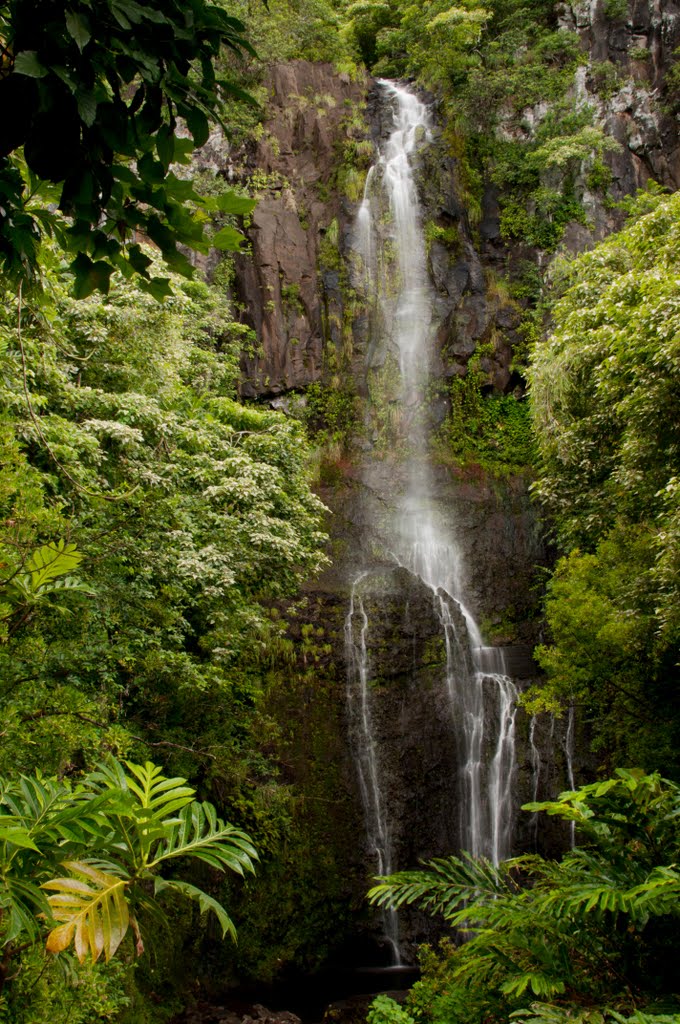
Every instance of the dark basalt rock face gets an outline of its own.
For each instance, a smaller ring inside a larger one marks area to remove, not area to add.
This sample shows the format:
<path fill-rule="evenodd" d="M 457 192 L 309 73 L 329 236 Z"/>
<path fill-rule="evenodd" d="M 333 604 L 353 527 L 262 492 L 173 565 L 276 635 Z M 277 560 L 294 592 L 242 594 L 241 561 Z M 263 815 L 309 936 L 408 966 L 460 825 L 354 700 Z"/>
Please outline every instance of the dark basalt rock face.
<path fill-rule="evenodd" d="M 309 617 L 332 646 L 320 671 L 328 683 L 321 686 L 320 700 L 345 704 L 347 684 L 344 628 L 353 584 L 365 572 L 355 587 L 368 620 L 366 635 L 370 700 L 381 788 L 390 826 L 394 863 L 397 868 L 415 867 L 420 860 L 448 854 L 459 847 L 459 779 L 460 761 L 455 714 L 446 682 L 446 648 L 438 604 L 432 591 L 406 569 L 396 566 L 390 552 L 391 525 L 407 484 L 403 469 L 395 457 L 347 467 L 343 478 L 320 494 L 334 510 L 329 518 L 331 566 L 307 587 Z M 520 689 L 538 676 L 531 655 L 540 622 L 539 596 L 534 587 L 536 564 L 545 564 L 548 557 L 522 480 L 493 481 L 453 476 L 442 468 L 436 476 L 434 501 L 458 540 L 466 583 L 466 602 L 490 640 L 507 650 L 509 670 Z M 566 785 L 565 722 L 544 721 L 534 726 L 534 749 L 529 741 L 531 721 L 520 711 L 517 716 L 516 849 L 557 853 L 569 839 L 563 825 L 549 818 L 537 832 L 537 819 L 519 810 L 521 803 L 549 798 Z M 345 848 L 346 876 L 356 878 L 367 889 L 377 864 L 367 842 L 357 768 L 356 730 L 342 753 L 343 794 L 356 808 L 351 841 Z M 417 942 L 437 938 L 430 919 L 411 912 L 400 915 L 400 936 L 407 956 Z M 380 922 L 368 916 L 362 925 L 380 941 Z M 450 602 L 451 613 L 462 629 L 461 614 L 454 602 Z M 351 734 L 352 724 L 345 715 L 342 726 Z M 489 690 L 490 706 L 494 707 L 494 694 Z"/>
<path fill-rule="evenodd" d="M 680 186 L 680 137 L 677 118 L 667 107 L 666 77 L 674 61 L 674 52 L 680 44 L 680 6 L 673 0 L 634 0 L 624 17 L 608 18 L 603 0 L 578 0 L 558 5 L 559 26 L 579 33 L 582 48 L 591 56 L 591 66 L 587 73 L 584 68 L 577 76 L 575 98 L 579 103 L 587 102 L 594 105 L 598 121 L 608 135 L 619 143 L 619 149 L 604 156 L 613 173 L 607 199 L 616 202 L 644 187 L 651 178 L 674 191 Z M 567 233 L 566 244 L 573 249 L 581 249 L 622 226 L 623 215 L 596 196 L 588 194 L 586 183 L 577 181 L 577 186 L 585 190 L 585 205 L 592 228 L 574 224 Z M 614 88 L 601 90 L 603 71 L 614 69 L 619 80 Z"/>
<path fill-rule="evenodd" d="M 248 232 L 253 254 L 237 261 L 237 294 L 244 307 L 244 318 L 257 332 L 258 352 L 243 356 L 241 392 L 244 397 L 274 396 L 319 380 L 324 368 L 325 320 L 324 295 L 337 289 L 337 282 L 321 279 L 319 272 L 319 247 L 325 231 L 335 218 L 345 226 L 349 221 L 335 187 L 338 152 L 344 134 L 343 123 L 351 113 L 364 107 L 366 84 L 352 82 L 347 75 L 338 75 L 331 65 L 298 61 L 272 67 L 268 73 L 269 113 L 261 136 L 245 156 L 244 170 L 256 172 L 263 189 Z"/>

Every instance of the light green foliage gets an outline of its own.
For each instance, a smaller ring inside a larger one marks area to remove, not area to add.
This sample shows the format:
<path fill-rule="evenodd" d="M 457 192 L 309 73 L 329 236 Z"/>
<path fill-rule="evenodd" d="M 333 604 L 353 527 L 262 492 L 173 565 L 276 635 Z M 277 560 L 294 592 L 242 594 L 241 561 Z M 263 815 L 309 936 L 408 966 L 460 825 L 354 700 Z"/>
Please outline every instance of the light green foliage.
<path fill-rule="evenodd" d="M 357 400 L 353 390 L 349 385 L 335 387 L 331 384 L 311 384 L 306 391 L 307 404 L 305 412 L 305 418 L 314 439 L 327 449 L 344 449 L 349 447 L 353 434 L 357 428 Z"/>
<path fill-rule="evenodd" d="M 491 16 L 490 10 L 478 0 L 464 0 L 453 7 L 440 0 L 431 0 L 424 5 L 416 6 L 398 2 L 376 4 L 354 3 L 348 9 L 349 27 L 363 58 L 376 74 L 396 76 L 403 75 L 422 75 L 430 86 L 452 74 L 463 73 L 474 59 L 469 53 L 479 41 L 484 27 Z M 435 51 L 439 56 L 439 60 L 432 60 Z"/>
<path fill-rule="evenodd" d="M 102 1021 L 116 1021 L 126 1017 L 136 1000 L 126 991 L 126 977 L 130 971 L 130 966 L 117 957 L 108 964 L 87 962 L 76 968 L 72 960 L 63 956 L 46 958 L 41 948 L 36 946 L 23 953 L 21 970 L 0 997 L 0 1021 L 4 1024 L 44 1024 L 48 1021 L 72 1024 L 91 1024 Z M 156 1023 L 166 1019 L 156 1007 Z"/>
<path fill-rule="evenodd" d="M 604 12 L 607 18 L 611 20 L 619 20 L 624 19 L 628 15 L 629 5 L 628 0 L 605 0 L 604 5 Z"/>
<path fill-rule="evenodd" d="M 71 574 L 71 570 L 78 566 L 82 557 L 75 544 L 67 543 L 63 540 L 45 545 L 32 552 L 25 564 L 19 560 L 14 566 L 9 561 L 5 563 L 5 577 L 0 586 L 0 620 L 3 630 L 2 639 L 7 640 L 11 634 L 26 624 L 40 606 L 46 603 L 66 614 L 69 608 L 58 600 L 74 592 L 93 594 L 92 590 Z M 7 554 L 9 558 L 18 553 L 9 548 Z"/>
<path fill-rule="evenodd" d="M 595 111 L 587 107 L 576 110 L 572 90 L 576 68 L 587 61 L 576 33 L 554 29 L 554 4 L 548 0 L 468 0 L 453 7 L 433 0 L 417 6 L 394 1 L 377 4 L 354 3 L 348 8 L 349 28 L 362 55 L 375 74 L 414 77 L 441 96 L 446 143 L 457 161 L 460 193 L 473 225 L 479 221 L 483 179 L 492 180 L 499 188 L 502 233 L 506 239 L 522 241 L 539 248 L 554 251 L 569 221 L 585 222 L 585 212 L 575 183 L 581 172 L 589 174 L 613 145 L 593 123 Z"/>
<path fill-rule="evenodd" d="M 590 77 L 598 94 L 602 99 L 607 100 L 611 98 L 622 85 L 625 79 L 622 74 L 621 68 L 616 65 L 610 60 L 593 62 L 590 68 Z M 635 59 L 630 52 L 631 59 Z"/>
<path fill-rule="evenodd" d="M 44 772 L 70 776 L 93 766 L 105 752 L 144 761 L 151 745 L 161 751 L 171 774 L 200 779 L 201 794 L 226 807 L 226 815 L 244 824 L 266 858 L 267 878 L 285 843 L 295 843 L 294 792 L 280 778 L 271 751 L 279 730 L 265 702 L 265 671 L 282 647 L 283 624 L 265 610 L 323 562 L 322 506 L 310 490 L 311 463 L 303 425 L 268 410 L 239 404 L 235 393 L 240 345 L 250 343 L 253 332 L 233 320 L 223 294 L 198 282 L 175 282 L 175 294 L 161 304 L 128 283 L 116 282 L 107 299 L 70 300 L 58 272 L 48 267 L 49 295 L 21 306 L 10 293 L 3 307 L 0 441 L 5 469 L 0 479 L 0 577 L 5 588 L 5 642 L 0 643 L 0 772 L 31 774 L 38 760 Z M 72 576 L 80 585 L 34 601 L 26 619 L 6 597 L 14 580 L 39 570 L 29 560 L 43 549 L 71 558 L 66 574 L 44 583 L 50 586 Z M 314 926 L 300 926 L 259 946 L 247 969 L 275 971 L 281 958 L 295 958 L 299 944 L 315 942 Z M 165 986 L 169 1006 L 180 977 L 168 968 L 169 958 L 188 942 L 199 948 L 206 926 L 184 915 L 149 984 Z M 195 871 L 186 883 L 204 888 L 217 903 L 233 904 L 235 895 L 227 885 L 215 891 Z M 51 876 L 79 880 L 94 890 L 105 887 L 59 868 Z M 234 954 L 219 954 L 211 943 L 221 971 L 233 970 Z M 78 866 L 83 852 L 65 850 L 63 859 Z M 272 894 L 262 901 L 262 913 L 271 916 Z"/>
<path fill-rule="evenodd" d="M 455 250 L 460 244 L 460 239 L 457 225 L 449 225 L 445 226 L 436 224 L 433 220 L 428 220 L 424 226 L 424 234 L 426 249 L 428 254 L 434 241 L 438 242 Z"/>
<path fill-rule="evenodd" d="M 679 438 L 673 403 L 680 366 L 675 338 L 680 325 L 676 281 L 680 257 L 679 205 L 677 197 L 656 200 L 657 209 L 564 268 L 564 295 L 553 307 L 555 328 L 545 343 L 535 348 L 532 393 L 544 473 L 536 491 L 555 516 L 562 543 L 591 543 L 622 517 L 632 520 L 663 510 L 662 492 L 677 469 L 674 454 Z"/>
<path fill-rule="evenodd" d="M 614 778 L 561 795 L 555 802 L 525 806 L 525 811 L 541 811 L 575 823 L 581 845 L 556 862 L 533 856 L 519 857 L 497 866 L 465 855 L 432 861 L 419 871 L 401 872 L 379 881 L 368 897 L 376 904 L 391 907 L 414 904 L 431 914 L 438 914 L 468 939 L 456 949 L 446 946 L 439 958 L 426 951 L 423 963 L 423 978 L 413 988 L 406 1007 L 416 1021 L 457 1021 L 470 1024 L 511 1019 L 571 1020 L 585 1004 L 593 1015 L 581 1018 L 592 1022 L 619 1019 L 660 1000 L 673 1007 L 674 953 L 680 933 L 678 856 L 680 852 L 680 788 L 655 776 L 621 769 Z M 532 995 L 542 1001 L 527 1007 Z"/>
<path fill-rule="evenodd" d="M 297 59 L 334 62 L 348 60 L 351 53 L 340 32 L 341 24 L 336 7 L 326 0 L 274 0 L 265 6 L 248 5 L 245 0 L 237 0 L 228 4 L 231 14 L 241 18 L 247 23 L 249 38 L 264 64 Z"/>
<path fill-rule="evenodd" d="M 403 1007 L 392 998 L 385 994 L 381 994 L 374 999 L 370 1007 L 366 1017 L 368 1024 L 414 1024 L 413 1018 Z"/>
<path fill-rule="evenodd" d="M 58 621 L 48 607 L 0 657 L 7 698 L 1 711 L 15 738 L 4 750 L 5 764 L 31 768 L 30 744 L 44 741 L 47 754 L 54 715 L 77 727 L 71 745 L 62 745 L 59 763 L 46 759 L 45 766 L 60 767 L 82 743 L 81 727 L 87 718 L 105 725 L 117 693 L 133 684 L 137 694 L 228 687 L 231 671 L 242 672 L 244 652 L 255 657 L 271 628 L 259 611 L 258 600 L 283 594 L 320 561 L 319 501 L 311 494 L 301 426 L 272 412 L 244 408 L 233 399 L 238 342 L 245 329 L 232 323 L 218 295 L 197 282 L 161 305 L 130 286 L 119 288 L 108 301 L 71 302 L 55 280 L 57 302 L 41 308 L 23 308 L 21 339 L 16 328 L 17 305 L 7 302 L 4 329 L 8 344 L 3 399 L 14 420 L 15 435 L 31 453 L 32 472 L 68 523 L 96 597 L 79 596 L 81 615 Z M 9 587 L 17 558 L 26 560 L 42 540 L 42 521 L 16 514 L 5 522 L 6 582 Z M 17 713 L 25 723 L 20 732 L 15 729 Z"/>
<path fill-rule="evenodd" d="M 539 654 L 553 681 L 553 693 L 567 698 L 569 690 L 598 717 L 601 742 L 608 750 L 632 750 L 649 765 L 664 763 L 665 771 L 677 771 L 674 748 L 679 718 L 667 710 L 677 684 L 676 652 L 680 619 L 677 569 L 679 561 L 678 460 L 680 437 L 675 407 L 680 374 L 677 340 L 680 323 L 677 282 L 680 258 L 679 199 L 645 193 L 639 204 L 642 215 L 624 230 L 563 268 L 562 295 L 553 310 L 554 328 L 549 338 L 536 346 L 532 372 L 532 400 L 541 464 L 535 492 L 552 518 L 560 545 L 570 556 L 560 564 L 548 595 L 547 612 L 555 643 Z"/>

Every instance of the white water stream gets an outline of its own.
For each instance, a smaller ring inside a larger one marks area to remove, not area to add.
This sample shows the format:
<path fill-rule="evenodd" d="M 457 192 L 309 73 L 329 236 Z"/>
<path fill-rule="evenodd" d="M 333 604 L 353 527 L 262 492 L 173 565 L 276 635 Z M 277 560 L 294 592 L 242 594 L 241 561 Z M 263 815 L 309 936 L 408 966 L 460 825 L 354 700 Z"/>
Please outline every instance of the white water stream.
<path fill-rule="evenodd" d="M 466 603 L 465 569 L 457 539 L 437 516 L 433 475 L 423 423 L 432 347 L 434 297 L 427 270 L 426 250 L 412 160 L 419 147 L 426 145 L 431 135 L 428 108 L 413 93 L 391 82 L 381 81 L 381 89 L 394 111 L 394 126 L 368 176 L 364 197 L 355 223 L 354 248 L 362 260 L 364 296 L 374 309 L 373 321 L 398 356 L 402 385 L 400 401 L 405 427 L 405 463 L 407 482 L 393 526 L 392 549 L 395 561 L 419 577 L 430 588 L 445 639 L 447 662 L 447 686 L 459 764 L 459 831 L 462 848 L 497 863 L 511 852 L 514 813 L 516 689 L 506 670 L 502 649 L 484 646 L 478 626 Z M 346 628 L 349 705 L 356 740 L 362 737 L 363 749 L 358 759 L 368 836 L 381 874 L 393 868 L 390 832 L 370 711 L 369 658 L 370 624 L 354 587 Z M 368 574 L 364 570 L 356 582 L 364 581 Z M 399 941 L 393 931 L 390 941 Z"/>
<path fill-rule="evenodd" d="M 369 665 L 366 640 L 369 623 L 361 597 L 357 593 L 357 587 L 367 574 L 362 572 L 352 587 L 350 607 L 345 623 L 345 644 L 348 662 L 347 683 L 347 696 L 348 714 L 353 730 L 351 738 L 358 772 L 361 796 L 365 814 L 369 852 L 375 859 L 378 875 L 389 875 L 393 870 L 391 836 L 379 776 L 375 736 L 371 712 L 369 688 Z M 382 913 L 384 938 L 390 948 L 393 965 L 401 965 L 397 913 L 383 908 Z"/>

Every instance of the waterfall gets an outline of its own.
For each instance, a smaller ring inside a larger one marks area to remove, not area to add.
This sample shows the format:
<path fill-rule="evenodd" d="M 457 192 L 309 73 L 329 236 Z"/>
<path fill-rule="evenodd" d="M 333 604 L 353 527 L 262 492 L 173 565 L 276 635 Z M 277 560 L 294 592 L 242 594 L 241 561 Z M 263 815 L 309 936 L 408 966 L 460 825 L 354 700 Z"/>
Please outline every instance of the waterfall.
<path fill-rule="evenodd" d="M 538 802 L 541 773 L 541 759 L 535 735 L 537 723 L 537 716 L 533 714 L 530 721 L 529 738 L 530 755 L 532 779 L 532 795 L 531 799 L 533 803 Z M 534 812 L 531 819 L 534 844 L 536 847 L 538 838 L 538 827 L 539 819 L 538 812 Z M 554 717 L 551 724 L 551 732 L 550 736 L 552 744 L 552 736 L 554 729 Z"/>
<path fill-rule="evenodd" d="M 507 674 L 502 651 L 485 645 L 466 598 L 466 568 L 455 530 L 443 523 L 437 507 L 426 425 L 426 390 L 430 376 L 435 300 L 427 269 L 426 245 L 411 159 L 431 136 L 428 107 L 404 87 L 381 80 L 381 91 L 394 110 L 394 125 L 368 177 L 353 236 L 353 248 L 359 259 L 358 285 L 374 315 L 369 319 L 380 336 L 369 338 L 369 351 L 380 343 L 395 353 L 400 372 L 405 486 L 396 500 L 396 512 L 388 529 L 391 556 L 396 564 L 408 570 L 429 588 L 445 642 L 447 687 L 452 736 L 458 763 L 458 831 L 460 847 L 497 863 L 510 854 L 515 814 L 515 721 L 517 690 Z M 348 655 L 348 697 L 355 738 L 364 746 L 357 760 L 369 842 L 380 866 L 391 862 L 390 830 L 380 793 L 375 742 L 370 713 L 371 695 L 366 685 L 368 620 L 354 586 L 346 628 Z M 364 571 L 359 579 L 366 581 L 371 571 Z"/>
<path fill-rule="evenodd" d="M 368 620 L 361 597 L 357 593 L 357 588 L 367 574 L 362 572 L 352 586 L 350 606 L 345 623 L 345 644 L 348 668 L 347 677 L 347 701 L 349 718 L 353 726 L 352 740 L 366 822 L 369 853 L 375 857 L 378 876 L 389 874 L 393 871 L 391 838 L 380 781 L 375 737 L 369 697 L 369 668 L 367 645 Z M 395 911 L 383 909 L 383 933 L 391 951 L 394 965 L 401 965 L 399 945 L 398 919 Z"/>

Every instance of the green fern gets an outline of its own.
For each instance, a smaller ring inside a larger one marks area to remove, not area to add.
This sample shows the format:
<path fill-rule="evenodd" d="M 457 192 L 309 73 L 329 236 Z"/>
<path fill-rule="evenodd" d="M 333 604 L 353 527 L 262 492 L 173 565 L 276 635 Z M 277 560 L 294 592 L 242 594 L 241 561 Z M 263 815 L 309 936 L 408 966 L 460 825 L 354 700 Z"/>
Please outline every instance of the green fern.
<path fill-rule="evenodd" d="M 168 859 L 190 855 L 222 871 L 228 869 L 242 875 L 254 871 L 253 860 L 257 859 L 256 851 L 246 834 L 218 818 L 213 807 L 207 803 L 194 802 L 189 806 L 182 809 L 177 823 L 169 824 L 166 837 L 159 847 L 149 867 L 154 867 Z"/>
<path fill-rule="evenodd" d="M 446 985 L 455 992 L 484 993 L 486 998 L 499 999 L 510 1013 L 529 995 L 545 1001 L 521 1012 L 523 1024 L 554 1024 L 565 1019 L 604 1024 L 603 1010 L 565 1015 L 548 1001 L 557 998 L 606 1007 L 608 998 L 618 999 L 625 970 L 635 979 L 670 975 L 673 939 L 680 940 L 680 787 L 657 776 L 622 770 L 612 779 L 570 792 L 547 804 L 531 804 L 525 809 L 553 814 L 575 823 L 586 844 L 567 853 L 559 863 L 534 856 L 517 857 L 497 867 L 466 855 L 433 860 L 421 868 L 378 879 L 368 896 L 375 905 L 396 909 L 410 904 L 442 917 L 464 940 L 447 966 Z M 456 995 L 454 1005 L 465 1005 L 464 995 Z"/>

